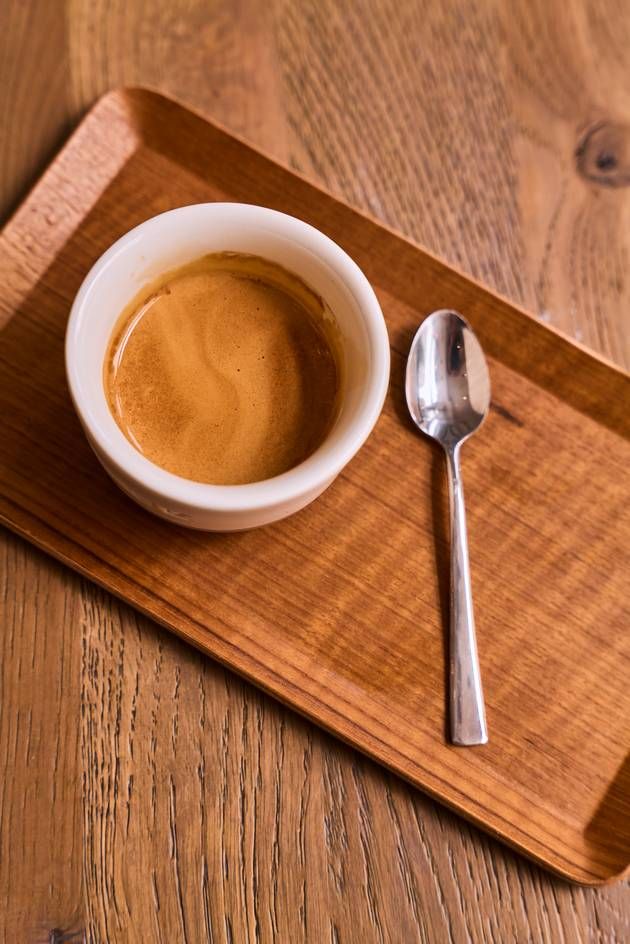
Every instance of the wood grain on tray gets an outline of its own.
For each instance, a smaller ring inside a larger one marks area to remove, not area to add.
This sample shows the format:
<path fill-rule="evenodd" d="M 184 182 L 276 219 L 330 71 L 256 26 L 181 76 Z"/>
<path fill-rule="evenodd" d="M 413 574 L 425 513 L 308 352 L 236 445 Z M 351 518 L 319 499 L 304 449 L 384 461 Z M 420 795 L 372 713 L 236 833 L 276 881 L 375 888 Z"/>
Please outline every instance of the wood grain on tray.
<path fill-rule="evenodd" d="M 98 104 L 1 236 L 0 274 L 9 288 L 2 302 L 2 517 L 10 526 L 495 834 L 566 877 L 589 883 L 608 881 L 626 868 L 630 854 L 629 714 L 626 572 L 629 529 L 626 474 L 629 458 L 628 378 L 376 223 L 372 222 L 185 109 L 150 92 L 113 93 Z M 89 265 L 119 235 L 141 220 L 172 206 L 216 198 L 267 204 L 307 219 L 340 242 L 363 267 L 378 293 L 389 326 L 393 360 L 391 393 L 384 415 L 367 445 L 334 486 L 310 508 L 278 526 L 242 535 L 201 535 L 173 528 L 141 511 L 116 490 L 93 458 L 69 403 L 63 372 L 63 334 L 70 301 Z M 402 373 L 410 336 L 425 312 L 445 306 L 458 308 L 471 320 L 490 358 L 495 408 L 482 432 L 463 451 L 474 585 L 491 743 L 478 751 L 461 751 L 446 745 L 443 624 L 446 571 L 445 488 L 441 456 L 409 426 L 402 400 Z"/>

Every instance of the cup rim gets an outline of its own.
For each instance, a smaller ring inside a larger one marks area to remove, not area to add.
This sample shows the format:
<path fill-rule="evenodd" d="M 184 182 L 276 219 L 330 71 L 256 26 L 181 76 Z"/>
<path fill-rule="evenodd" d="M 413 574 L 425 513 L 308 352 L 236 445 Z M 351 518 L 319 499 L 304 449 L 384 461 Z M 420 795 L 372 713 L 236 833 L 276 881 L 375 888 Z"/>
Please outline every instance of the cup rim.
<path fill-rule="evenodd" d="M 357 263 L 334 241 L 312 225 L 276 210 L 251 204 L 223 202 L 212 202 L 178 207 L 149 218 L 120 237 L 100 256 L 87 273 L 72 304 L 65 338 L 65 365 L 70 394 L 81 421 L 96 445 L 116 470 L 160 498 L 204 511 L 235 511 L 258 510 L 277 504 L 294 501 L 330 482 L 351 459 L 365 442 L 380 415 L 389 384 L 390 354 L 388 335 L 381 309 L 372 287 Z M 83 388 L 79 352 L 79 336 L 92 291 L 102 273 L 152 228 L 164 225 L 165 220 L 181 221 L 187 216 L 226 213 L 241 217 L 244 224 L 267 225 L 309 246 L 341 279 L 361 312 L 368 339 L 371 360 L 365 393 L 351 426 L 334 449 L 327 448 L 328 438 L 305 460 L 280 475 L 251 483 L 232 485 L 218 485 L 193 481 L 169 472 L 142 455 L 127 439 L 107 408 L 111 423 L 103 424 L 95 414 L 90 397 Z"/>

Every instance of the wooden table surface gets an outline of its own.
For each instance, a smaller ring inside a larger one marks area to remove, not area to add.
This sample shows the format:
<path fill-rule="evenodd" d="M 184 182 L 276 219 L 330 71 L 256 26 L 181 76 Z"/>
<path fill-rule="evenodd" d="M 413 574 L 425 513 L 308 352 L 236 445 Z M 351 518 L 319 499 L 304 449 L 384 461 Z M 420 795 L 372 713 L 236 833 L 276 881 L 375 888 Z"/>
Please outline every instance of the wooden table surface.
<path fill-rule="evenodd" d="M 5 942 L 332 942 L 620 942 L 630 940 L 629 883 L 595 890 L 569 886 L 538 869 L 8 533 L 2 533 L 0 557 L 0 931 Z M 5 0 L 0 7 L 0 211 L 5 218 L 98 94 L 116 85 L 147 84 L 180 98 L 358 206 L 388 222 L 487 284 L 617 362 L 630 367 L 630 94 L 629 89 L 630 7 L 625 0 L 428 2 L 309 0 L 65 0 Z M 133 774 L 120 777 L 120 756 Z"/>

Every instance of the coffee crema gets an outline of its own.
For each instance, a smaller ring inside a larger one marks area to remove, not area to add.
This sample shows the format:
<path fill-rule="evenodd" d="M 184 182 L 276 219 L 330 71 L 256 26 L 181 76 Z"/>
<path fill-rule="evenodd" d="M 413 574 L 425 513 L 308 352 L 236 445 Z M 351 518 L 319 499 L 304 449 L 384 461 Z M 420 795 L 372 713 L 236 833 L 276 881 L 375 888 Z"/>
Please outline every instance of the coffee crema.
<path fill-rule="evenodd" d="M 329 432 L 337 415 L 341 376 L 336 324 L 320 298 L 292 273 L 259 257 L 233 253 L 214 253 L 169 272 L 144 288 L 124 310 L 112 335 L 104 366 L 104 384 L 110 410 L 127 439 L 147 458 L 168 471 L 197 482 L 217 484 L 244 484 L 267 479 L 293 468 L 314 452 Z"/>

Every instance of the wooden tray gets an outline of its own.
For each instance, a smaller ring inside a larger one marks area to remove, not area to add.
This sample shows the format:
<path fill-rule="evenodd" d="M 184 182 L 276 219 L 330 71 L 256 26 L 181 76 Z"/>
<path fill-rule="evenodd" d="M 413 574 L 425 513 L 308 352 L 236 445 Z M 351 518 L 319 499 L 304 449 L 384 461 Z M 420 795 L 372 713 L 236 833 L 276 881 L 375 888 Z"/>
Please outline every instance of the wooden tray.
<path fill-rule="evenodd" d="M 7 525 L 484 828 L 564 877 L 587 884 L 611 880 L 624 871 L 630 858 L 630 706 L 628 590 L 630 427 L 630 379 L 404 240 L 177 104 L 146 90 L 111 92 L 95 106 L 0 236 L 1 515 Z M 69 305 L 88 267 L 113 240 L 143 219 L 177 205 L 217 199 L 260 203 L 299 216 L 330 234 L 359 262 L 376 288 L 388 322 L 393 356 L 391 395 L 375 433 L 338 481 L 309 508 L 279 525 L 239 536 L 205 535 L 170 526 L 139 509 L 112 484 L 87 447 L 69 401 L 61 350 Z M 444 599 L 447 576 L 445 481 L 441 455 L 409 426 L 401 396 L 404 362 L 412 332 L 427 311 L 448 305 L 469 317 L 490 356 L 495 405 L 485 428 L 463 451 L 480 652 L 491 741 L 483 749 L 456 749 L 445 741 Z"/>

